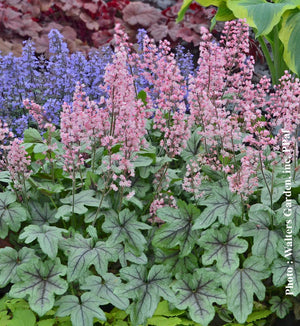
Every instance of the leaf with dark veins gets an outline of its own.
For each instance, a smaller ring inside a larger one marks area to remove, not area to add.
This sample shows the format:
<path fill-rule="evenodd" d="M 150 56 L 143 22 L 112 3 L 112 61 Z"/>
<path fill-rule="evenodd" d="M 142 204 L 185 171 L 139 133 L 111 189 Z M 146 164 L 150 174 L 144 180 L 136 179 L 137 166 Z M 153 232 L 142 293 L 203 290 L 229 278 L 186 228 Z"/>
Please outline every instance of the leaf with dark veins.
<path fill-rule="evenodd" d="M 289 299 L 285 298 L 281 298 L 277 296 L 273 296 L 269 301 L 269 302 L 271 305 L 270 309 L 273 313 L 274 311 L 278 317 L 282 319 L 288 314 L 293 305 L 291 301 Z"/>
<path fill-rule="evenodd" d="M 272 275 L 273 284 L 278 287 L 282 286 L 282 285 L 286 284 L 287 274 L 287 268 L 289 267 L 286 260 L 282 258 L 278 258 L 274 260 L 271 266 L 271 268 L 273 276 Z"/>
<path fill-rule="evenodd" d="M 285 214 L 289 215 L 287 220 L 291 220 L 291 221 L 290 225 L 289 223 L 290 229 L 293 235 L 297 235 L 299 233 L 300 227 L 300 206 L 295 199 L 290 201 L 291 206 L 288 210 L 286 206 L 287 203 L 285 202 L 282 203 L 282 207 L 276 211 L 276 222 L 278 223 L 285 224 L 287 219 L 286 215 Z"/>
<path fill-rule="evenodd" d="M 172 302 L 174 295 L 170 288 L 171 279 L 169 272 L 165 270 L 163 266 L 153 265 L 148 273 L 146 266 L 136 265 L 132 265 L 129 267 L 125 267 L 120 270 L 120 277 L 129 283 L 120 285 L 114 292 L 116 295 L 125 296 L 134 300 L 132 304 L 129 307 L 132 325 L 136 326 L 142 324 L 154 314 L 161 297 Z"/>
<path fill-rule="evenodd" d="M 126 251 L 126 249 L 124 245 L 122 244 L 118 244 L 113 248 L 115 248 L 118 256 L 119 261 L 122 267 L 126 267 L 128 265 L 127 261 L 133 262 L 133 263 L 141 265 L 147 264 L 148 260 L 146 255 L 143 253 L 139 256 L 134 255 L 134 254 L 129 251 Z"/>
<path fill-rule="evenodd" d="M 147 242 L 140 230 L 147 230 L 151 228 L 150 226 L 144 223 L 137 221 L 137 217 L 136 214 L 128 209 L 124 209 L 118 214 L 112 210 L 106 212 L 105 216 L 105 221 L 102 226 L 103 231 L 111 234 L 107 241 L 107 244 L 112 246 L 118 243 L 123 243 L 126 249 L 134 254 L 138 256 L 142 254 Z"/>
<path fill-rule="evenodd" d="M 23 298 L 27 295 L 29 295 L 29 303 L 32 310 L 36 312 L 39 316 L 43 315 L 53 307 L 54 303 L 54 294 L 61 295 L 65 293 L 68 287 L 67 282 L 60 277 L 66 274 L 66 267 L 61 264 L 58 258 L 54 261 L 52 260 L 48 260 L 44 262 L 40 261 L 29 262 L 20 266 L 17 271 L 17 273 L 21 281 L 13 285 L 9 293 L 10 296 L 16 298 Z"/>
<path fill-rule="evenodd" d="M 272 265 L 273 280 L 274 286 L 281 286 L 287 284 L 287 274 L 291 274 L 291 277 L 293 281 L 293 287 L 291 291 L 296 297 L 300 292 L 300 238 L 293 236 L 292 241 L 287 241 L 283 239 L 279 242 L 278 247 L 278 251 L 283 258 L 276 259 Z M 291 272 L 287 271 L 288 267 Z"/>
<path fill-rule="evenodd" d="M 69 217 L 73 209 L 74 213 L 82 215 L 88 212 L 88 208 L 85 206 L 93 207 L 97 207 L 99 206 L 99 202 L 100 200 L 93 197 L 95 195 L 95 191 L 91 190 L 82 190 L 82 191 L 74 195 L 74 206 L 73 203 L 73 197 L 72 195 L 65 198 L 61 199 L 61 202 L 66 205 L 64 205 L 60 206 L 57 211 L 55 217 L 56 219 L 63 218 L 66 220 L 69 220 Z"/>
<path fill-rule="evenodd" d="M 42 205 L 38 202 L 34 201 L 30 201 L 29 203 L 30 211 L 32 219 L 32 223 L 38 225 L 42 225 L 54 223 L 58 220 L 55 217 L 55 210 L 51 210 L 50 207 L 49 203 L 45 203 Z"/>
<path fill-rule="evenodd" d="M 200 152 L 201 137 L 199 134 L 199 130 L 200 132 L 201 128 L 197 128 L 192 134 L 187 142 L 186 147 L 182 152 L 181 155 L 182 158 L 187 162 L 193 158 L 197 157 L 197 156 Z"/>
<path fill-rule="evenodd" d="M 19 281 L 19 277 L 17 275 L 17 269 L 24 264 L 29 262 L 33 263 L 34 260 L 38 260 L 40 258 L 35 255 L 35 250 L 24 247 L 18 252 L 14 249 L 10 247 L 0 248 L 0 286 L 2 287 L 6 286 L 10 282 L 15 283 Z"/>
<path fill-rule="evenodd" d="M 87 278 L 85 282 L 81 287 L 81 289 L 86 290 L 90 290 L 96 297 L 101 298 L 103 302 L 102 304 L 106 304 L 111 303 L 116 307 L 121 310 L 126 310 L 129 304 L 129 300 L 125 297 L 118 295 L 114 294 L 114 290 L 121 284 L 121 279 L 110 273 L 105 273 L 100 277 L 92 275 Z"/>
<path fill-rule="evenodd" d="M 172 287 L 176 294 L 176 297 L 174 303 L 175 307 L 181 310 L 185 310 L 188 309 L 192 319 L 203 326 L 207 326 L 214 317 L 215 311 L 213 304 L 214 303 L 222 304 L 226 302 L 226 297 L 223 291 L 215 280 L 217 274 L 209 269 L 204 268 L 195 270 L 193 274 L 180 275 L 181 279 L 174 282 Z"/>
<path fill-rule="evenodd" d="M 20 234 L 19 239 L 25 239 L 26 244 L 30 243 L 37 239 L 41 249 L 46 254 L 53 260 L 57 255 L 58 249 L 58 242 L 63 238 L 61 232 L 68 232 L 64 229 L 58 228 L 53 226 L 45 225 L 30 225 L 25 227 L 23 232 Z"/>
<path fill-rule="evenodd" d="M 0 238 L 4 239 L 7 236 L 9 228 L 16 233 L 20 228 L 21 222 L 27 220 L 27 216 L 28 212 L 20 203 L 16 202 L 16 195 L 11 192 L 2 192 L 0 195 Z"/>
<path fill-rule="evenodd" d="M 253 296 L 255 293 L 259 300 L 263 300 L 265 296 L 265 287 L 262 282 L 262 280 L 267 278 L 270 273 L 266 268 L 267 265 L 264 257 L 251 256 L 245 260 L 242 269 L 238 269 L 230 275 L 224 274 L 221 279 L 222 281 L 222 286 L 227 295 L 227 301 L 228 309 L 232 311 L 235 317 L 239 323 L 244 323 L 247 319 L 248 315 L 252 312 L 253 304 Z"/>
<path fill-rule="evenodd" d="M 175 248 L 178 246 L 180 247 L 180 257 L 184 257 L 190 254 L 198 238 L 199 238 L 200 232 L 192 229 L 194 222 L 199 218 L 200 214 L 200 210 L 191 204 L 187 205 L 184 201 L 178 200 L 177 205 L 179 209 L 171 208 L 173 207 L 164 207 L 157 210 L 157 214 L 159 218 L 166 222 L 166 223 L 159 228 L 156 232 L 153 239 L 153 245 L 160 248 L 164 248 L 168 249 Z"/>
<path fill-rule="evenodd" d="M 261 204 L 256 204 L 251 206 L 248 214 L 249 216 L 249 222 L 242 225 L 243 232 L 243 236 L 253 236 L 254 242 L 252 248 L 252 254 L 258 256 L 263 256 L 269 264 L 278 257 L 277 248 L 278 243 L 282 236 L 276 231 L 272 230 L 271 226 L 274 213 L 270 208 Z"/>
<path fill-rule="evenodd" d="M 56 315 L 60 317 L 71 316 L 71 321 L 73 326 L 93 326 L 93 318 L 97 318 L 100 320 L 105 321 L 106 319 L 105 314 L 100 307 L 98 306 L 102 304 L 101 299 L 96 297 L 93 293 L 88 292 L 82 294 L 79 301 L 78 297 L 71 295 L 67 295 L 58 300 L 57 305 L 59 305 Z"/>
<path fill-rule="evenodd" d="M 239 259 L 238 254 L 246 251 L 248 247 L 248 241 L 238 238 L 241 234 L 240 229 L 236 227 L 232 223 L 232 225 L 224 227 L 218 230 L 210 229 L 205 232 L 201 237 L 197 243 L 206 250 L 202 256 L 202 263 L 205 265 L 209 265 L 216 261 L 218 261 L 216 265 L 221 272 L 228 273 L 232 273 L 238 268 L 239 264 Z"/>
<path fill-rule="evenodd" d="M 215 188 L 212 194 L 205 200 L 201 201 L 201 205 L 207 206 L 201 214 L 197 220 L 193 228 L 194 230 L 207 228 L 216 221 L 217 217 L 221 224 L 225 225 L 229 225 L 232 221 L 234 216 L 241 216 L 243 211 L 242 206 L 241 199 L 237 195 L 233 193 L 225 186 L 219 188 Z"/>
<path fill-rule="evenodd" d="M 200 267 L 199 264 L 199 260 L 192 252 L 187 256 L 180 258 L 180 249 L 165 249 L 155 248 L 155 263 L 159 264 L 163 264 L 170 274 L 174 276 L 178 273 L 185 274 L 191 272 Z"/>
<path fill-rule="evenodd" d="M 106 243 L 102 241 L 98 241 L 95 245 L 93 239 L 89 238 L 83 238 L 81 234 L 76 233 L 74 238 L 66 240 L 60 242 L 60 246 L 66 253 L 68 257 L 68 267 L 67 276 L 69 281 L 73 281 L 83 276 L 87 271 L 91 265 L 95 266 L 96 270 L 99 274 L 106 273 L 109 261 L 117 261 L 117 253 L 115 248 L 111 247 L 107 247 Z"/>

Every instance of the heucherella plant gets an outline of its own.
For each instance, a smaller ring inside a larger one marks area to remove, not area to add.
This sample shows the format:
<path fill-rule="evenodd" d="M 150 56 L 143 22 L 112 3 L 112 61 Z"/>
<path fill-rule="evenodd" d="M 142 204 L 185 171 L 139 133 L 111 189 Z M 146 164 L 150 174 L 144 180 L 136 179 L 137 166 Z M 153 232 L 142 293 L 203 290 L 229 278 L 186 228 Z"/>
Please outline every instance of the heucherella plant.
<path fill-rule="evenodd" d="M 90 99 L 83 81 L 77 81 L 71 102 L 62 104 L 59 127 L 49 120 L 46 108 L 30 99 L 25 99 L 24 106 L 35 120 L 37 128 L 26 128 L 23 140 L 14 139 L 6 124 L 1 123 L 0 134 L 1 149 L 0 238 L 10 245 L 0 249 L 0 287 L 10 286 L 9 298 L 26 300 L 32 310 L 31 317 L 40 322 L 54 315 L 58 324 L 64 321 L 75 326 L 107 325 L 115 323 L 134 326 L 145 325 L 211 325 L 216 315 L 230 325 L 259 325 L 259 319 L 283 318 L 290 311 L 294 297 L 300 294 L 299 188 L 300 184 L 298 143 L 300 114 L 298 101 L 300 90 L 300 81 L 286 72 L 276 89 L 270 92 L 271 81 L 264 78 L 257 84 L 252 83 L 254 61 L 248 55 L 248 27 L 242 20 L 225 23 L 224 33 L 219 43 L 213 41 L 208 30 L 204 29 L 197 70 L 187 78 L 165 41 L 157 45 L 145 35 L 142 54 L 134 52 L 124 32 L 117 25 L 113 60 L 106 66 L 98 100 Z M 0 317 L 10 318 L 6 310 Z M 11 318 L 18 318 L 12 310 Z M 142 82 L 137 75 L 142 72 Z"/>
<path fill-rule="evenodd" d="M 300 77 L 300 59 L 299 54 L 300 52 L 298 39 L 300 22 L 300 0 L 276 0 L 272 1 L 262 0 L 197 0 L 195 1 L 203 6 L 208 6 L 212 5 L 218 7 L 217 12 L 211 24 L 215 24 L 216 20 L 223 21 L 227 21 L 238 18 L 241 19 L 246 19 L 247 24 L 253 28 L 256 36 L 261 46 L 272 76 L 272 81 L 274 85 L 278 83 L 279 78 L 283 76 L 285 70 L 289 69 Z M 179 11 L 177 21 L 181 21 L 185 13 L 194 0 L 184 0 L 180 11 Z M 267 42 L 271 45 L 272 52 L 268 50 Z"/>

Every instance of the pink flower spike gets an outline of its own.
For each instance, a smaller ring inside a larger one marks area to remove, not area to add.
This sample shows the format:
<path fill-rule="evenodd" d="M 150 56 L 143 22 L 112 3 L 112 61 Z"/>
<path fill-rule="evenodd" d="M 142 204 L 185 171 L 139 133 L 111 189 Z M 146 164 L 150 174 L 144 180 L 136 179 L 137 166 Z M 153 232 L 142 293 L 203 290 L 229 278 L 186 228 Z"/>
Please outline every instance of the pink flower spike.
<path fill-rule="evenodd" d="M 32 172 L 29 168 L 30 166 L 31 160 L 26 151 L 21 140 L 15 138 L 11 144 L 7 159 L 8 160 L 8 164 L 7 168 L 10 173 L 11 179 L 13 180 L 15 188 L 19 190 L 22 190 L 25 180 L 29 178 Z"/>

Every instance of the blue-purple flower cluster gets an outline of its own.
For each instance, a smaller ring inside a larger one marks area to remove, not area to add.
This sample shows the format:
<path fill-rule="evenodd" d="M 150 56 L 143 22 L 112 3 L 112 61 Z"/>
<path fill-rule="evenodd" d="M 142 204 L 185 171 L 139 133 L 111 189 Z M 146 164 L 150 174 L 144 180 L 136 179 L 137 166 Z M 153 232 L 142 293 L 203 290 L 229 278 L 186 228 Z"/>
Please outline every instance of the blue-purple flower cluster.
<path fill-rule="evenodd" d="M 113 52 L 110 47 L 104 47 L 98 50 L 91 51 L 86 57 L 80 52 L 70 54 L 61 34 L 56 30 L 52 30 L 49 34 L 49 48 L 50 56 L 47 61 L 43 56 L 37 58 L 34 45 L 31 41 L 24 41 L 23 53 L 21 57 L 16 57 L 11 54 L 4 56 L 0 54 L 0 119 L 6 122 L 17 137 L 22 137 L 24 130 L 35 122 L 28 113 L 23 104 L 23 100 L 27 98 L 44 107 L 47 113 L 48 117 L 55 125 L 59 125 L 59 113 L 64 102 L 71 103 L 73 94 L 75 90 L 76 82 L 80 81 L 86 85 L 85 91 L 90 98 L 96 101 L 104 94 L 98 86 L 102 84 L 106 65 L 110 62 Z"/>
<path fill-rule="evenodd" d="M 11 54 L 4 56 L 0 54 L 0 119 L 8 124 L 8 125 L 17 137 L 22 137 L 24 130 L 30 126 L 34 126 L 35 122 L 23 105 L 23 100 L 28 99 L 44 107 L 47 113 L 48 120 L 58 126 L 60 121 L 59 117 L 63 102 L 71 103 L 76 84 L 78 82 L 85 84 L 85 91 L 87 96 L 94 101 L 99 101 L 102 96 L 105 96 L 104 90 L 98 86 L 104 83 L 105 66 L 112 62 L 113 51 L 108 45 L 97 50 L 91 50 L 86 56 L 79 51 L 70 55 L 66 42 L 64 42 L 63 37 L 57 30 L 51 30 L 49 34 L 49 51 L 50 55 L 48 59 L 43 56 L 36 57 L 34 44 L 30 41 L 25 41 L 21 58 Z M 193 71 L 192 58 L 189 54 L 184 56 L 182 48 L 178 48 L 178 63 L 183 75 L 187 78 Z M 136 85 L 138 91 L 150 86 L 143 78 L 140 72 Z M 140 31 L 138 39 L 140 50 L 142 53 L 142 40 L 146 32 Z"/>

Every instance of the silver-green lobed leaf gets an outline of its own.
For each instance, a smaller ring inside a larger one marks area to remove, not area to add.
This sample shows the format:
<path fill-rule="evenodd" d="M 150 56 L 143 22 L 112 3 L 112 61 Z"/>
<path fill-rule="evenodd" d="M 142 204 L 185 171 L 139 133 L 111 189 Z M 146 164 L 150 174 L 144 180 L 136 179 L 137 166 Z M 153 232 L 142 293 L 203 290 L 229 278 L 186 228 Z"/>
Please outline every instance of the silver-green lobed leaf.
<path fill-rule="evenodd" d="M 9 228 L 16 233 L 20 228 L 21 222 L 27 220 L 27 211 L 21 204 L 16 202 L 16 195 L 11 192 L 2 192 L 0 195 L 0 238 L 5 238 L 8 233 Z"/>
<path fill-rule="evenodd" d="M 282 319 L 288 314 L 292 306 L 292 302 L 286 298 L 281 298 L 277 296 L 273 296 L 269 301 L 269 302 L 271 305 L 270 309 L 273 313 L 274 311 L 278 317 Z"/>
<path fill-rule="evenodd" d="M 26 244 L 30 243 L 37 239 L 41 249 L 46 254 L 53 260 L 57 255 L 58 249 L 58 242 L 63 239 L 62 232 L 68 232 L 64 229 L 58 228 L 53 226 L 45 225 L 40 226 L 38 225 L 30 225 L 25 227 L 23 232 L 20 234 L 19 239 L 25 239 Z"/>
<path fill-rule="evenodd" d="M 212 303 L 222 304 L 226 302 L 226 297 L 223 290 L 219 288 L 219 284 L 215 281 L 216 277 L 216 273 L 215 273 L 209 269 L 203 268 L 195 270 L 193 274 L 180 275 L 180 279 L 174 282 L 172 287 L 176 295 L 174 303 L 175 307 L 181 310 L 185 310 L 188 309 L 192 319 L 203 326 L 207 326 L 215 316 L 215 310 Z"/>
<path fill-rule="evenodd" d="M 108 247 L 106 242 L 99 241 L 94 244 L 93 239 L 89 238 L 84 238 L 78 233 L 76 233 L 74 238 L 66 240 L 60 242 L 60 246 L 66 253 L 68 257 L 68 267 L 67 276 L 69 281 L 73 281 L 83 276 L 87 271 L 91 265 L 95 266 L 96 270 L 99 274 L 106 273 L 109 261 L 117 261 L 117 254 L 116 249 L 112 247 Z"/>
<path fill-rule="evenodd" d="M 174 295 L 170 288 L 171 279 L 169 273 L 161 266 L 155 265 L 147 272 L 146 266 L 132 265 L 129 267 L 125 267 L 120 270 L 120 275 L 122 279 L 128 282 L 127 284 L 122 284 L 115 290 L 115 294 L 118 295 L 125 296 L 134 300 L 129 308 L 132 325 L 137 326 L 146 322 L 147 318 L 151 318 L 156 309 L 161 297 L 172 302 Z"/>
<path fill-rule="evenodd" d="M 180 248 L 180 256 L 184 257 L 190 254 L 198 238 L 199 238 L 200 232 L 192 229 L 193 225 L 200 215 L 200 210 L 191 204 L 187 205 L 184 201 L 178 200 L 177 204 L 179 209 L 169 207 L 165 207 L 158 209 L 157 214 L 159 218 L 166 222 L 166 223 L 159 228 L 156 232 L 153 239 L 153 244 L 157 247 L 170 249 L 179 246 Z"/>
<path fill-rule="evenodd" d="M 121 279 L 117 277 L 111 273 L 106 273 L 100 276 L 102 277 L 94 276 L 89 276 L 81 287 L 84 290 L 89 290 L 98 298 L 102 299 L 103 303 L 101 304 L 106 304 L 110 303 L 119 309 L 126 310 L 129 304 L 129 300 L 125 296 L 123 297 L 119 295 L 114 294 L 114 290 L 121 284 Z"/>
<path fill-rule="evenodd" d="M 118 243 L 123 243 L 127 249 L 133 253 L 133 254 L 138 256 L 142 254 L 147 242 L 140 230 L 147 230 L 151 228 L 150 226 L 144 223 L 137 221 L 136 213 L 127 209 L 123 209 L 119 214 L 112 210 L 105 213 L 105 221 L 102 226 L 103 231 L 107 233 L 111 233 L 107 241 L 107 244 L 112 246 Z"/>
<path fill-rule="evenodd" d="M 218 230 L 210 229 L 205 232 L 201 237 L 198 242 L 201 247 L 205 249 L 204 253 L 202 256 L 202 263 L 205 265 L 209 265 L 216 261 L 217 261 L 217 266 L 220 271 L 226 273 L 231 273 L 235 271 L 239 266 L 239 259 L 238 254 L 246 251 L 248 247 L 248 244 L 246 240 L 240 239 L 241 233 L 240 229 L 231 224 Z"/>
<path fill-rule="evenodd" d="M 42 316 L 52 308 L 54 304 L 54 294 L 61 295 L 65 293 L 68 287 L 67 282 L 60 277 L 66 274 L 66 267 L 61 264 L 58 258 L 56 260 L 38 261 L 29 262 L 20 266 L 17 271 L 17 273 L 21 281 L 13 285 L 9 293 L 10 296 L 17 298 L 23 298 L 29 295 L 29 303 L 32 310 L 36 312 L 40 316 Z"/>
<path fill-rule="evenodd" d="M 224 274 L 221 279 L 222 281 L 222 286 L 226 293 L 228 309 L 233 312 L 234 316 L 239 323 L 244 323 L 247 319 L 248 315 L 252 312 L 253 304 L 253 296 L 255 293 L 259 300 L 263 300 L 265 295 L 265 287 L 261 281 L 269 276 L 269 272 L 266 268 L 266 263 L 264 257 L 251 256 L 244 261 L 243 268 L 235 270 L 231 275 Z"/>
<path fill-rule="evenodd" d="M 193 228 L 194 230 L 207 228 L 215 222 L 217 218 L 221 224 L 228 225 L 230 224 L 235 216 L 241 216 L 243 212 L 241 200 L 237 195 L 233 193 L 225 186 L 215 189 L 211 196 L 201 202 L 200 204 L 207 206 L 201 214 L 195 223 Z"/>
<path fill-rule="evenodd" d="M 278 257 L 277 248 L 278 243 L 282 236 L 276 231 L 272 229 L 272 221 L 274 218 L 274 212 L 268 207 L 264 205 L 260 204 L 252 205 L 249 211 L 249 222 L 242 225 L 243 231 L 243 236 L 251 236 L 255 239 L 252 247 L 252 251 L 253 255 L 260 256 L 264 256 L 266 260 L 269 264 Z"/>
<path fill-rule="evenodd" d="M 24 247 L 18 252 L 14 249 L 10 247 L 0 248 L 0 286 L 2 287 L 6 286 L 10 282 L 15 283 L 19 281 L 20 279 L 17 274 L 17 269 L 24 264 L 29 263 L 27 262 L 33 263 L 34 261 L 39 259 L 39 257 L 35 255 L 35 250 Z"/>
<path fill-rule="evenodd" d="M 97 318 L 105 322 L 106 318 L 105 314 L 99 306 L 101 303 L 101 299 L 97 298 L 93 293 L 83 293 L 80 298 L 80 303 L 78 297 L 71 295 L 67 295 L 58 300 L 57 304 L 59 307 L 56 313 L 57 316 L 62 317 L 67 316 L 71 316 L 71 321 L 73 326 L 93 326 L 93 318 Z"/>

